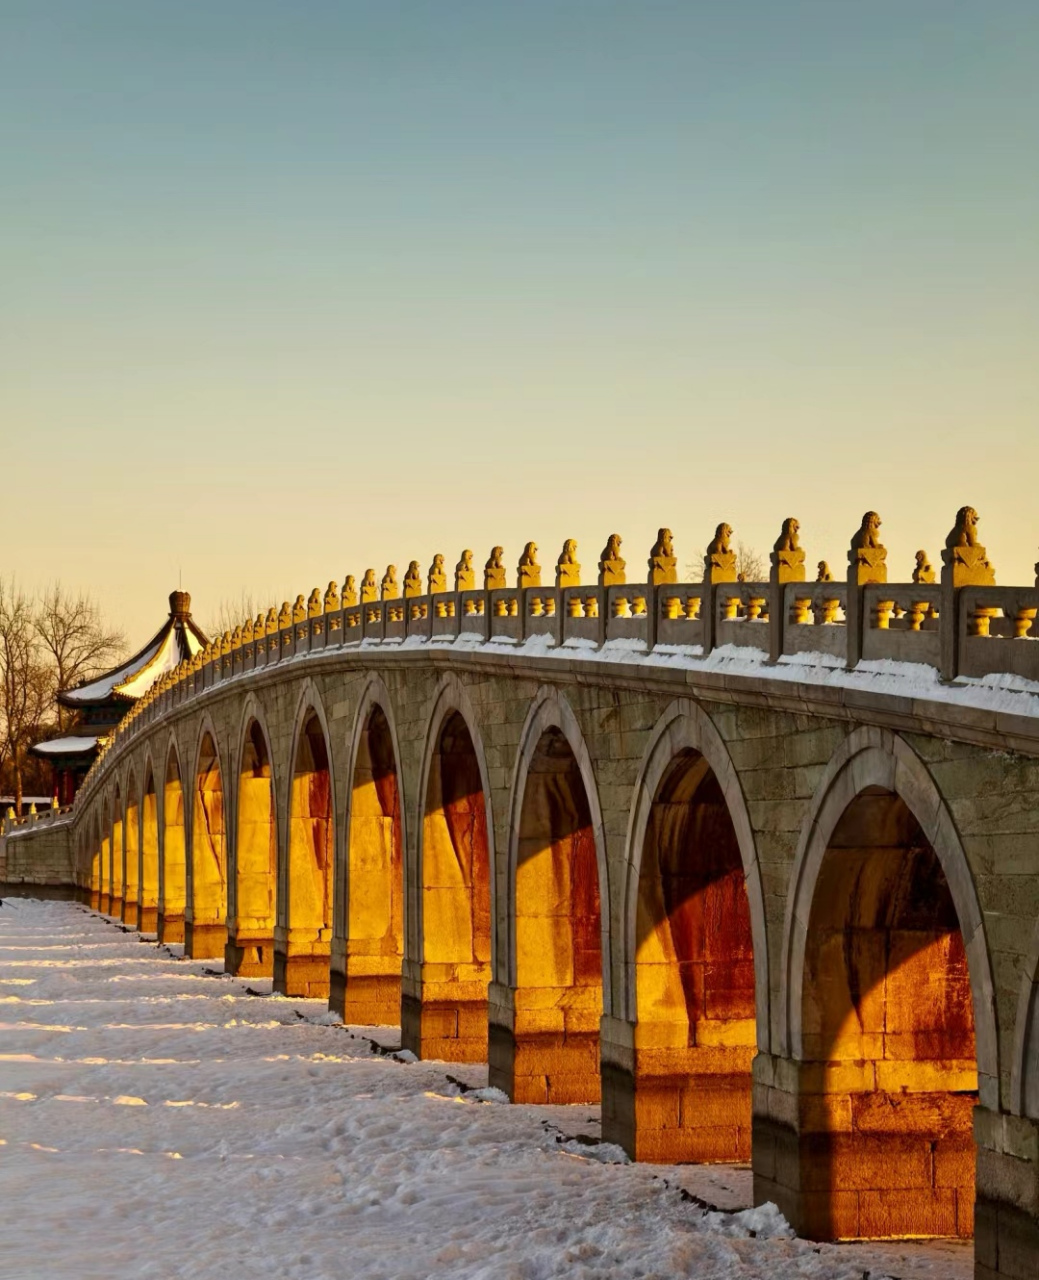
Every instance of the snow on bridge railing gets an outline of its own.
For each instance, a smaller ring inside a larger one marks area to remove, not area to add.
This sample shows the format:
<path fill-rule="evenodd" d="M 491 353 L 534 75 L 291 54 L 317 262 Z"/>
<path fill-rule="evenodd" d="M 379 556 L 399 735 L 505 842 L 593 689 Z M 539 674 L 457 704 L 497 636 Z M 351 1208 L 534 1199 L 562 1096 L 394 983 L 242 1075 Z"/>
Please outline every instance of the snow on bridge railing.
<path fill-rule="evenodd" d="M 724 645 L 758 649 L 769 663 L 798 654 L 817 653 L 853 669 L 862 659 L 924 664 L 938 669 L 943 680 L 1005 673 L 1039 681 L 1039 635 L 1039 576 L 1035 587 L 996 587 L 994 570 L 977 538 L 977 512 L 964 506 L 946 540 L 940 584 L 924 551 L 918 551 L 910 582 L 887 582 L 887 551 L 879 540 L 880 517 L 867 511 L 851 543 L 845 581 L 835 581 L 825 561 L 819 563 L 815 582 L 808 583 L 798 521 L 788 517 L 773 548 L 768 582 L 746 582 L 738 571 L 731 526 L 720 524 L 705 554 L 702 582 L 679 584 L 671 532 L 662 528 L 649 555 L 647 581 L 629 584 L 619 535 L 612 535 L 599 558 L 597 584 L 582 584 L 576 543 L 568 539 L 556 563 L 554 585 L 543 585 L 536 544 L 528 542 L 517 566 L 516 587 L 507 586 L 501 547 L 493 547 L 478 588 L 471 550 L 462 552 L 450 590 L 443 555 L 436 555 L 423 583 L 418 562 L 412 561 L 401 585 L 393 565 L 378 583 L 374 569 L 366 570 L 359 589 L 349 575 L 340 590 L 335 582 L 247 621 L 156 682 L 116 729 L 113 742 L 135 734 L 160 716 L 227 679 L 308 654 L 380 643 L 451 641 L 463 635 L 483 642 L 521 643 L 535 636 L 577 648 L 625 641 L 648 652 L 678 649 L 703 658 Z M 87 776 L 99 769 L 107 743 Z"/>
<path fill-rule="evenodd" d="M 13 807 L 8 807 L 0 824 L 0 834 L 8 835 L 21 828 L 35 827 L 39 825 L 55 825 L 72 815 L 73 805 L 59 806 L 55 800 L 48 806 L 38 810 L 35 803 L 30 804 L 27 812 L 20 816 L 16 815 Z"/>

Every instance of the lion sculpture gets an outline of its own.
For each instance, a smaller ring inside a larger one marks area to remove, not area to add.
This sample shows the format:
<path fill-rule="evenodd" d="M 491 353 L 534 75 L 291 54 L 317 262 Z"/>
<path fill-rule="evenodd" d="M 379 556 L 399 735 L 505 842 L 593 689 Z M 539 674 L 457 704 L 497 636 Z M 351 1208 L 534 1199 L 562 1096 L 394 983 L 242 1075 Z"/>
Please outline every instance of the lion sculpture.
<path fill-rule="evenodd" d="M 676 558 L 674 553 L 672 531 L 662 527 L 658 532 L 658 538 L 651 551 L 649 560 L 650 582 L 655 585 L 673 583 L 677 582 Z"/>
<path fill-rule="evenodd" d="M 626 563 L 620 553 L 622 538 L 617 534 L 611 534 L 601 554 L 599 562 L 599 586 L 623 585 L 626 581 L 625 568 Z"/>
<path fill-rule="evenodd" d="M 422 578 L 418 560 L 412 560 L 409 564 L 404 580 L 404 593 L 406 598 L 416 597 L 422 595 Z"/>
<path fill-rule="evenodd" d="M 489 557 L 485 564 L 484 573 L 484 590 L 498 590 L 506 587 L 506 571 L 503 559 L 503 547 L 496 546 L 491 549 Z"/>
<path fill-rule="evenodd" d="M 438 553 L 434 555 L 428 574 L 428 590 L 430 594 L 440 593 L 446 591 L 447 582 L 443 555 Z"/>
<path fill-rule="evenodd" d="M 879 530 L 882 522 L 878 514 L 873 511 L 868 511 L 863 515 L 860 527 L 854 536 L 851 545 L 853 550 L 862 550 L 875 551 L 883 549 L 879 539 Z"/>

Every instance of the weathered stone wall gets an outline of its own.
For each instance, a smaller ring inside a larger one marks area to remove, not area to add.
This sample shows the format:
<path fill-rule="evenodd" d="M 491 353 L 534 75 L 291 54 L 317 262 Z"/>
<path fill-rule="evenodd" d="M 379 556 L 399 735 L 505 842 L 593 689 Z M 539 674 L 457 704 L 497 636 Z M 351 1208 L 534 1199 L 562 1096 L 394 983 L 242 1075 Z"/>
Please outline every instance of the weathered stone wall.
<path fill-rule="evenodd" d="M 73 889 L 77 883 L 71 844 L 72 819 L 45 821 L 15 829 L 0 838 L 0 891 L 18 891 L 34 887 Z"/>

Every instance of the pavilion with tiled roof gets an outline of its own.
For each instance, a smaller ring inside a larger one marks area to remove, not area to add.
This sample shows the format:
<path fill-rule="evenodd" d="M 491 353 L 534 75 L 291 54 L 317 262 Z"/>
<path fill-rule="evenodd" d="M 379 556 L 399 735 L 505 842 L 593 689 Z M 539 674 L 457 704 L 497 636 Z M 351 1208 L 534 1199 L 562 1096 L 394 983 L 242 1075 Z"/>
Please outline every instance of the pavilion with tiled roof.
<path fill-rule="evenodd" d="M 57 796 L 60 803 L 70 803 L 79 785 L 97 754 L 99 741 L 110 734 L 126 713 L 157 679 L 177 667 L 181 661 L 192 657 L 206 646 L 207 638 L 191 617 L 189 593 L 178 590 L 169 596 L 169 616 L 149 642 L 131 658 L 108 672 L 72 688 L 60 691 L 57 696 L 61 705 L 79 713 L 77 722 L 66 736 L 39 742 L 32 747 L 32 752 L 54 766 Z"/>

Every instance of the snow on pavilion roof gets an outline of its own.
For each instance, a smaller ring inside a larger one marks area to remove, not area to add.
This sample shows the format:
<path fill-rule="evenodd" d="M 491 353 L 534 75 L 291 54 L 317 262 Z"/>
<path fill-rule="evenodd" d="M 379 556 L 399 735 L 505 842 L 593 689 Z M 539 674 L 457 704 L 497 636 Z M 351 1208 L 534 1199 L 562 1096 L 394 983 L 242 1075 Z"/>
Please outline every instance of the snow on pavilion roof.
<path fill-rule="evenodd" d="M 60 692 L 59 700 L 68 707 L 81 707 L 123 700 L 132 701 L 139 699 L 158 678 L 177 667 L 182 660 L 192 657 L 206 646 L 207 639 L 190 616 L 190 595 L 179 591 L 170 595 L 170 615 L 156 634 L 139 652 L 120 666 L 86 684 Z"/>
<path fill-rule="evenodd" d="M 93 751 L 97 745 L 99 735 L 71 735 L 65 737 L 48 740 L 34 744 L 31 749 L 34 754 L 45 757 L 70 756 L 83 755 Z"/>

